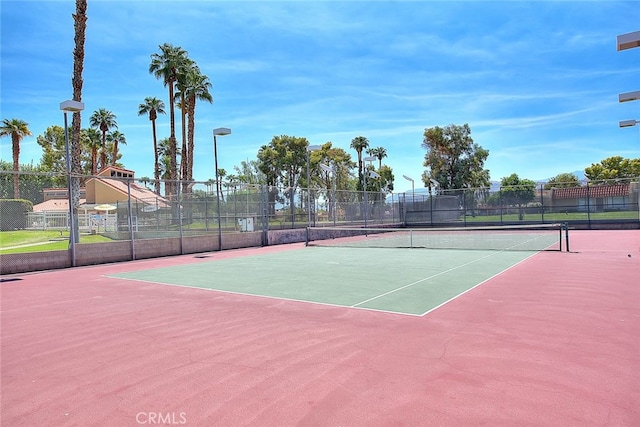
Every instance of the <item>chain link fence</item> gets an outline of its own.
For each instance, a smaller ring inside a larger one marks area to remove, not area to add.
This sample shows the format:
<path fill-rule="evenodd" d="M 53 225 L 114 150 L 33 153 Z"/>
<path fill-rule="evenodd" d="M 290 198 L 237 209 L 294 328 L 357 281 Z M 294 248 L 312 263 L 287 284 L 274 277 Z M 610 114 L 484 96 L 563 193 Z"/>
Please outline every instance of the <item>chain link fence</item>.
<path fill-rule="evenodd" d="M 219 187 L 212 181 L 203 182 L 163 181 L 157 195 L 152 181 L 136 179 L 123 173 L 113 172 L 108 176 L 78 176 L 80 190 L 75 199 L 68 196 L 66 175 L 19 173 L 19 195 L 14 195 L 13 172 L 0 172 L 0 255 L 5 263 L 12 257 L 24 257 L 23 263 L 34 262 L 33 250 L 67 250 L 72 247 L 70 265 L 76 265 L 75 258 L 89 257 L 84 264 L 167 255 L 214 251 L 222 249 L 303 241 L 306 226 L 405 226 L 506 225 L 510 224 L 564 222 L 587 228 L 616 224 L 620 227 L 640 227 L 638 196 L 640 178 L 546 188 L 544 183 L 533 187 L 504 187 L 456 190 L 421 189 L 404 193 L 347 191 L 331 189 L 284 188 L 236 182 L 224 183 Z M 95 244 L 125 242 L 118 250 L 125 255 L 112 255 Z M 69 199 L 79 200 L 73 208 L 73 221 L 69 221 Z M 75 234 L 75 241 L 71 245 L 69 234 Z M 50 242 L 58 242 L 54 249 L 49 249 Z M 70 233 L 70 224 L 74 225 L 75 233 Z"/>

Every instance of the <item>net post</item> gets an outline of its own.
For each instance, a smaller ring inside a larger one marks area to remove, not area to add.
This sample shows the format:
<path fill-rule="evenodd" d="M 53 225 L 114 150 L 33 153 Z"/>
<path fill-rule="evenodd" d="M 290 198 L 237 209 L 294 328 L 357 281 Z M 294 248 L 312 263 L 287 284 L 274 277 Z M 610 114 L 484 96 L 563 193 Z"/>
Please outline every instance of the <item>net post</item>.
<path fill-rule="evenodd" d="M 567 253 L 568 252 L 570 252 L 569 243 L 569 226 L 568 222 L 564 222 L 561 228 L 564 229 L 565 234 L 566 248 Z M 562 231 L 561 229 L 561 233 L 562 233 Z"/>
<path fill-rule="evenodd" d="M 310 246 L 309 245 L 310 237 L 310 229 L 307 225 L 306 229 L 305 246 L 306 247 Z"/>

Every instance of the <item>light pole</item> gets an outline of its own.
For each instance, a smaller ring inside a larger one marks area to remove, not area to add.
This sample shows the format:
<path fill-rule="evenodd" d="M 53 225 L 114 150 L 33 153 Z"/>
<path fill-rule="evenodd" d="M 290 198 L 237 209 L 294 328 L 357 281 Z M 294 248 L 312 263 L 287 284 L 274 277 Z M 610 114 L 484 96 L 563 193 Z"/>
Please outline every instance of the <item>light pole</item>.
<path fill-rule="evenodd" d="M 412 186 L 412 204 L 415 204 L 415 193 L 414 184 L 414 180 L 406 175 L 403 175 L 403 178 L 411 182 Z"/>
<path fill-rule="evenodd" d="M 65 145 L 66 157 L 67 186 L 68 192 L 69 216 L 69 245 L 71 252 L 71 261 L 72 267 L 76 267 L 76 258 L 75 247 L 76 239 L 74 213 L 72 190 L 71 157 L 68 134 L 68 126 L 67 113 L 71 112 L 75 113 L 84 110 L 84 103 L 72 100 L 67 100 L 60 103 L 60 110 L 64 112 Z"/>
<path fill-rule="evenodd" d="M 334 226 L 336 225 L 336 194 L 335 169 L 327 165 L 320 163 L 319 165 L 322 170 L 330 174 L 331 178 L 331 194 L 330 213 L 333 218 Z"/>
<path fill-rule="evenodd" d="M 367 170 L 363 171 L 364 201 L 364 218 L 365 228 L 367 225 L 367 218 L 368 204 L 367 189 L 366 178 L 368 174 Z M 373 156 L 371 156 L 363 158 L 363 161 L 373 162 L 377 158 Z M 365 164 L 365 168 L 366 170 L 366 166 Z"/>
<path fill-rule="evenodd" d="M 307 147 L 306 154 L 306 158 L 307 180 L 307 200 L 308 222 L 307 227 L 310 227 L 311 221 L 311 203 L 310 192 L 311 188 L 310 181 L 310 162 L 309 155 L 310 151 L 316 151 L 321 149 L 321 145 L 311 145 Z"/>
<path fill-rule="evenodd" d="M 221 251 L 222 249 L 222 232 L 221 223 L 220 200 L 220 187 L 218 170 L 217 155 L 217 143 L 216 136 L 222 136 L 231 134 L 231 129 L 227 128 L 217 128 L 213 130 L 214 146 L 214 164 L 215 170 L 216 192 L 217 205 L 218 219 L 218 242 L 219 246 L 218 250 Z"/>

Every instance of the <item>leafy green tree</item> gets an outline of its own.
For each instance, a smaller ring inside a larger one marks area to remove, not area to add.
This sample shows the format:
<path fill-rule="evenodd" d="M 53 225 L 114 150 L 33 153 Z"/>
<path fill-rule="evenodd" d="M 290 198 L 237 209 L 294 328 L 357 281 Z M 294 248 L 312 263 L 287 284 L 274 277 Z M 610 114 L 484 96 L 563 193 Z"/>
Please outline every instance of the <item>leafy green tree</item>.
<path fill-rule="evenodd" d="M 38 145 L 42 148 L 42 156 L 40 160 L 40 165 L 44 171 L 57 173 L 54 187 L 62 187 L 66 185 L 66 179 L 63 174 L 65 173 L 66 169 L 65 137 L 63 128 L 55 125 L 47 128 L 43 135 L 37 136 L 36 141 Z"/>
<path fill-rule="evenodd" d="M 351 160 L 351 155 L 341 148 L 333 147 L 332 142 L 327 142 L 322 145 L 320 150 L 310 152 L 310 168 L 311 188 L 316 188 L 325 193 L 329 208 L 329 214 L 332 218 L 334 214 L 335 202 L 344 202 L 349 201 L 349 193 L 341 190 L 354 190 L 358 184 L 351 176 L 351 171 L 356 167 L 356 163 Z M 332 172 L 326 171 L 320 167 L 320 163 L 330 168 Z M 306 175 L 304 179 L 306 183 Z"/>
<path fill-rule="evenodd" d="M 593 164 L 585 169 L 585 175 L 593 184 L 607 180 L 617 180 L 629 178 L 636 178 L 640 176 L 640 158 L 631 159 L 620 156 L 613 156 L 603 160 L 598 164 Z"/>
<path fill-rule="evenodd" d="M 489 186 L 489 170 L 484 169 L 484 164 L 490 152 L 475 143 L 471 137 L 471 130 L 468 124 L 461 126 L 451 124 L 443 128 L 437 126 L 425 129 L 424 138 L 422 145 L 427 151 L 423 165 L 427 168 L 422 177 L 425 186 L 431 186 L 431 179 L 437 181 L 441 190 L 485 187 Z"/>
<path fill-rule="evenodd" d="M 370 171 L 374 172 L 379 176 L 371 177 L 367 177 L 367 191 L 371 193 L 368 197 L 369 201 L 381 201 L 388 192 L 393 190 L 394 175 L 391 167 L 385 165 L 376 170 L 371 166 L 364 168 L 366 169 L 365 173 Z"/>
<path fill-rule="evenodd" d="M 144 115 L 148 114 L 149 119 L 152 124 L 153 147 L 154 153 L 154 190 L 156 194 L 160 195 L 160 174 L 159 159 L 157 139 L 156 126 L 157 114 L 166 114 L 164 109 L 165 107 L 164 102 L 154 97 L 146 97 L 143 103 L 139 104 L 138 115 Z"/>
<path fill-rule="evenodd" d="M 171 183 L 165 191 L 169 194 L 175 193 L 173 181 L 177 179 L 177 146 L 175 128 L 175 86 L 178 80 L 179 76 L 188 60 L 187 52 L 179 46 L 174 46 L 171 44 L 165 43 L 159 46 L 160 53 L 155 53 L 151 55 L 151 62 L 149 68 L 149 73 L 153 74 L 157 79 L 162 80 L 165 87 L 168 87 L 169 95 L 170 125 L 169 150 L 169 160 L 168 175 Z"/>
<path fill-rule="evenodd" d="M 265 184 L 264 174 L 260 171 L 258 160 L 248 160 L 246 161 L 241 161 L 240 166 L 234 166 L 234 169 L 237 175 L 237 180 L 240 182 L 250 184 Z"/>
<path fill-rule="evenodd" d="M 64 129 L 59 126 L 55 125 L 50 127 L 41 135 L 37 136 L 36 141 L 42 150 L 42 155 L 40 159 L 40 166 L 42 171 L 57 173 L 54 178 L 55 187 L 62 187 L 66 186 L 66 179 L 64 175 L 66 170 L 66 154 Z M 90 174 L 95 175 L 95 164 L 97 157 L 97 151 L 101 145 L 101 139 L 99 131 L 93 128 L 81 129 L 81 139 L 80 154 L 76 156 L 80 164 L 80 174 Z"/>
<path fill-rule="evenodd" d="M 28 127 L 28 123 L 22 120 L 16 119 L 4 119 L 0 128 L 0 136 L 10 136 L 12 141 L 13 169 L 14 172 L 13 177 L 14 198 L 20 198 L 19 179 L 19 167 L 20 141 L 26 136 L 31 136 L 31 132 Z"/>
<path fill-rule="evenodd" d="M 580 181 L 578 177 L 573 173 L 561 173 L 552 178 L 545 184 L 544 188 L 548 190 L 554 188 L 563 188 L 576 187 L 580 186 Z"/>
<path fill-rule="evenodd" d="M 65 179 L 63 175 L 58 176 L 49 174 L 49 171 L 45 170 L 41 164 L 36 165 L 30 164 L 20 164 L 20 198 L 30 200 L 34 205 L 43 202 L 43 188 L 59 187 L 55 179 Z M 13 186 L 12 179 L 13 173 L 8 173 L 13 171 L 12 163 L 0 160 L 0 172 L 8 172 L 6 173 L 0 173 L 0 199 L 8 199 L 13 197 Z"/>
<path fill-rule="evenodd" d="M 91 126 L 99 129 L 102 133 L 102 141 L 100 153 L 100 170 L 107 168 L 107 134 L 111 128 L 117 129 L 117 125 L 116 116 L 111 111 L 101 108 L 98 110 L 94 111 L 89 120 Z"/>
<path fill-rule="evenodd" d="M 535 199 L 535 190 L 536 184 L 534 181 L 527 179 L 522 179 L 516 174 L 514 173 L 509 176 L 502 178 L 500 183 L 501 185 L 500 195 L 503 203 L 508 205 L 517 206 L 519 210 L 519 219 L 524 220 L 524 212 L 523 207 L 527 204 Z"/>
<path fill-rule="evenodd" d="M 261 147 L 258 153 L 259 168 L 261 172 L 265 174 L 267 180 L 267 184 L 274 186 L 280 185 L 286 188 L 289 195 L 290 206 L 292 217 L 295 213 L 294 193 L 302 172 L 306 167 L 306 151 L 309 144 L 307 138 L 283 135 L 281 136 L 275 136 L 269 144 Z M 270 202 L 275 202 L 275 195 L 270 192 Z"/>

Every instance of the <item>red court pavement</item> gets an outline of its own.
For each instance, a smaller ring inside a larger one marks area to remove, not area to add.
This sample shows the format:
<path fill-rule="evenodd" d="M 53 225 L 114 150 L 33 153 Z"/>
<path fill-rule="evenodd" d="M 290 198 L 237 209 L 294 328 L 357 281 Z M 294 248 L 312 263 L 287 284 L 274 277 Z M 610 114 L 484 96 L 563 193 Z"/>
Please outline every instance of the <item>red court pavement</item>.
<path fill-rule="evenodd" d="M 1 426 L 125 426 L 148 425 L 233 426 L 388 426 L 459 425 L 640 426 L 640 230 L 626 231 L 573 231 L 571 247 L 576 253 L 540 253 L 422 318 L 105 278 L 104 273 L 203 260 L 187 256 L 22 275 L 21 280 L 1 282 Z M 235 256 L 253 251 L 230 251 L 210 256 Z M 285 250 L 291 247 L 252 250 Z"/>

